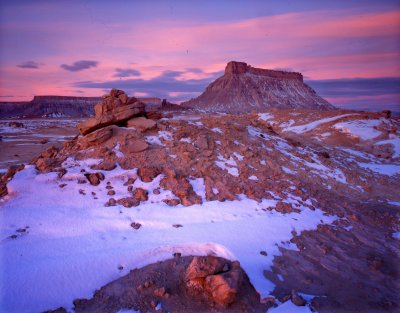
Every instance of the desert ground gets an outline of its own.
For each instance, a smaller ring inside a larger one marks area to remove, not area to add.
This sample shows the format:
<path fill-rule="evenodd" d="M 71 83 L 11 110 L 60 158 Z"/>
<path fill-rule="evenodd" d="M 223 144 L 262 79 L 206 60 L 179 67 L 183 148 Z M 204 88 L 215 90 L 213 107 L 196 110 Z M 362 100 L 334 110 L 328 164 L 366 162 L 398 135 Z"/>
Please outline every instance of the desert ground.
<path fill-rule="evenodd" d="M 2 164 L 29 163 L 2 176 L 8 192 L 0 201 L 1 211 L 2 289 L 1 310 L 5 312 L 38 312 L 52 310 L 59 312 L 212 312 L 233 311 L 256 312 L 395 312 L 398 308 L 399 210 L 400 206 L 399 185 L 400 170 L 399 119 L 380 113 L 349 111 L 271 110 L 266 112 L 235 115 L 186 112 L 158 114 L 154 121 L 141 108 L 128 122 L 101 125 L 95 120 L 21 120 L 23 127 L 16 127 L 3 120 Z M 89 126 L 97 129 L 84 135 Z M 209 256 L 200 261 L 192 256 Z M 196 261 L 204 265 L 196 269 Z"/>

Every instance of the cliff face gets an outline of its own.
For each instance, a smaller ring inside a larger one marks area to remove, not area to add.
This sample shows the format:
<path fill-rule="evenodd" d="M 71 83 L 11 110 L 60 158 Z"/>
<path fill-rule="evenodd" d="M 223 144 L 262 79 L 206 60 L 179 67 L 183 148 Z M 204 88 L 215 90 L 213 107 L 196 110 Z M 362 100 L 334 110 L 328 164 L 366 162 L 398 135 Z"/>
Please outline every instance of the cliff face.
<path fill-rule="evenodd" d="M 101 97 L 83 97 L 61 96 L 35 96 L 32 101 L 26 102 L 0 102 L 0 118 L 21 117 L 85 117 L 94 116 L 94 107 L 101 99 Z M 138 99 L 149 105 L 150 108 L 154 108 L 161 105 L 161 100 L 158 98 L 146 98 Z"/>
<path fill-rule="evenodd" d="M 270 70 L 266 69 L 254 68 L 242 62 L 236 62 L 232 61 L 227 64 L 224 75 L 209 85 L 204 92 L 199 97 L 183 103 L 185 107 L 214 112 L 239 113 L 247 113 L 253 111 L 263 111 L 269 108 L 296 109 L 294 108 L 325 110 L 335 109 L 335 107 L 325 100 L 318 96 L 314 90 L 303 82 L 303 77 L 300 73 L 279 71 Z"/>

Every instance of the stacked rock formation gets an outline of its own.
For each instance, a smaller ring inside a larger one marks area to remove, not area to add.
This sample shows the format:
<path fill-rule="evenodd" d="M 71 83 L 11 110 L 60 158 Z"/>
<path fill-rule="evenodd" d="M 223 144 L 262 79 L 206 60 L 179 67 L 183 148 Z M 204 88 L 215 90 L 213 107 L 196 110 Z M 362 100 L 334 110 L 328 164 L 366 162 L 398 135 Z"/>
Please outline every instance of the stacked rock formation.
<path fill-rule="evenodd" d="M 227 64 L 224 75 L 216 80 L 208 86 L 203 94 L 196 98 L 181 104 L 185 107 L 210 112 L 220 112 L 236 114 L 248 113 L 253 111 L 262 112 L 270 108 L 289 109 L 305 109 L 328 110 L 336 109 L 335 107 L 325 100 L 316 94 L 314 90 L 303 82 L 303 77 L 301 73 L 278 71 L 251 67 L 245 63 L 232 61 Z"/>
<path fill-rule="evenodd" d="M 124 91 L 112 89 L 110 93 L 104 96 L 102 101 L 95 106 L 95 117 L 87 120 L 79 124 L 78 127 L 82 135 L 86 135 L 96 130 L 110 125 L 123 123 L 136 116 L 144 115 L 145 104 L 141 102 L 135 97 L 128 97 Z"/>

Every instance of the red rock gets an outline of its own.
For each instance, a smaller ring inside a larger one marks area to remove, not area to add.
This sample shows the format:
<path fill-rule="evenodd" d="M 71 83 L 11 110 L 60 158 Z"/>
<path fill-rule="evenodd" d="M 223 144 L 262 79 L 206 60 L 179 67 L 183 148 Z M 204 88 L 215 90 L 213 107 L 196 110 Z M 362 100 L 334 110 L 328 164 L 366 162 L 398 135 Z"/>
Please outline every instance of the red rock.
<path fill-rule="evenodd" d="M 105 177 L 104 176 L 101 172 L 96 172 L 98 173 L 89 173 L 85 174 L 85 176 L 90 183 L 92 185 L 96 186 L 100 184 L 100 181 L 104 180 Z"/>
<path fill-rule="evenodd" d="M 146 117 L 149 119 L 154 120 L 158 120 L 162 118 L 163 116 L 163 114 L 161 112 L 154 110 L 150 111 L 149 111 L 145 113 Z"/>
<path fill-rule="evenodd" d="M 48 172 L 52 170 L 58 164 L 56 159 L 50 158 L 39 158 L 35 163 L 37 169 L 41 172 Z"/>
<path fill-rule="evenodd" d="M 119 204 L 129 208 L 130 207 L 137 206 L 141 203 L 136 198 L 132 197 L 128 197 L 120 199 L 116 202 Z"/>
<path fill-rule="evenodd" d="M 163 202 L 170 206 L 176 206 L 180 204 L 180 201 L 177 199 L 167 199 L 163 200 Z"/>
<path fill-rule="evenodd" d="M 140 167 L 138 170 L 138 175 L 143 182 L 149 182 L 153 181 L 154 178 L 158 176 L 161 172 L 158 168 L 152 167 Z"/>
<path fill-rule="evenodd" d="M 148 199 L 148 191 L 141 188 L 136 188 L 133 192 L 133 196 L 139 201 L 147 201 Z"/>
<path fill-rule="evenodd" d="M 147 150 L 149 146 L 146 141 L 145 141 L 141 139 L 134 139 L 127 141 L 121 148 L 122 152 L 126 154 L 136 153 L 141 152 Z"/>
<path fill-rule="evenodd" d="M 305 306 L 306 304 L 306 300 L 305 302 L 304 298 L 297 294 L 295 290 L 292 290 L 291 295 L 291 301 L 297 306 Z"/>
<path fill-rule="evenodd" d="M 156 127 L 156 122 L 153 121 L 153 120 L 145 118 L 146 117 L 138 117 L 128 120 L 127 125 L 127 127 L 132 127 L 139 131 L 140 132 L 145 132 Z"/>
<path fill-rule="evenodd" d="M 186 279 L 189 280 L 200 278 L 204 278 L 210 275 L 216 274 L 222 272 L 223 268 L 226 263 L 223 259 L 217 257 L 211 256 L 197 256 L 193 258 L 193 259 L 188 268 L 186 272 Z"/>
<path fill-rule="evenodd" d="M 109 127 L 102 128 L 95 131 L 85 136 L 79 140 L 79 144 L 84 148 L 87 148 L 93 146 L 97 146 L 105 142 L 113 136 L 114 130 L 113 130 L 115 126 L 107 126 Z"/>

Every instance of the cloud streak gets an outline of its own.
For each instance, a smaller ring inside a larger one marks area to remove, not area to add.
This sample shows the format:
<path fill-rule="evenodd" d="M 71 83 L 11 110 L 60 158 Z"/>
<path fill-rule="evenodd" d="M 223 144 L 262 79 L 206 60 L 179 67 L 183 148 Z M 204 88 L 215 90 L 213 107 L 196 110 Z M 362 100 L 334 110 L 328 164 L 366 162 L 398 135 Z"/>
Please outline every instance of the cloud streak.
<path fill-rule="evenodd" d="M 130 69 L 116 68 L 115 71 L 115 75 L 114 73 L 113 77 L 120 77 L 124 78 L 125 77 L 140 76 L 140 71 L 134 69 Z"/>
<path fill-rule="evenodd" d="M 98 63 L 97 61 L 87 60 L 81 60 L 73 63 L 72 65 L 62 64 L 60 67 L 68 71 L 75 72 L 76 72 L 88 69 L 93 67 L 97 67 Z"/>
<path fill-rule="evenodd" d="M 16 66 L 20 68 L 33 69 L 38 69 L 40 66 L 40 64 L 34 61 L 28 61 L 21 63 Z"/>
<path fill-rule="evenodd" d="M 316 90 L 318 94 L 337 106 L 350 109 L 373 109 L 378 111 L 384 109 L 390 109 L 397 112 L 400 112 L 400 77 L 377 77 L 375 78 L 362 78 L 342 79 L 320 80 L 310 80 L 306 82 Z"/>
<path fill-rule="evenodd" d="M 184 71 L 164 71 L 159 76 L 149 79 L 135 78 L 120 80 L 112 80 L 100 82 L 90 81 L 73 82 L 73 87 L 84 88 L 110 89 L 115 88 L 123 89 L 129 93 L 144 93 L 154 97 L 167 98 L 176 101 L 180 101 L 188 99 L 188 96 L 194 96 L 202 92 L 209 83 L 224 73 L 221 72 L 212 73 L 208 78 L 196 79 L 190 79 L 182 80 L 182 77 L 188 72 Z M 191 72 L 193 69 L 189 69 Z"/>

